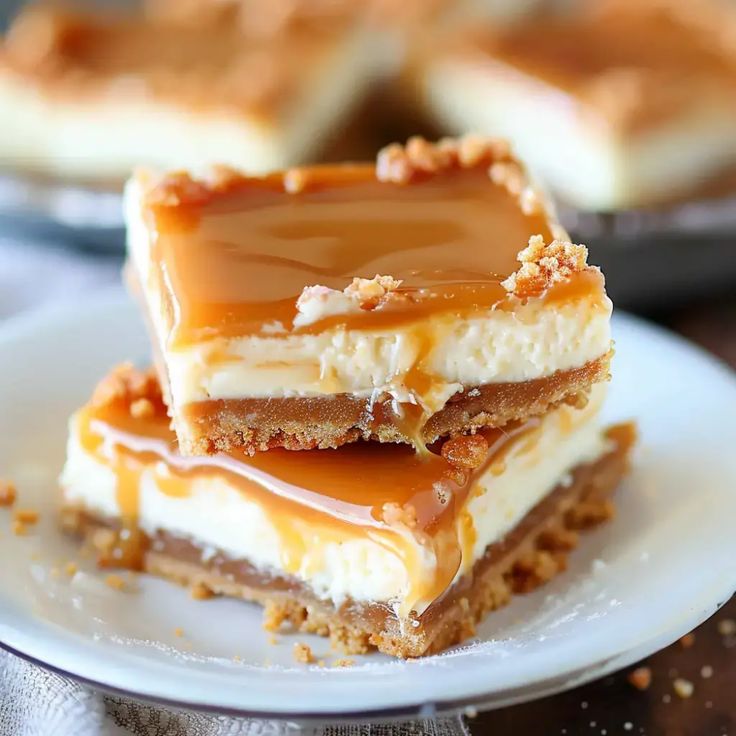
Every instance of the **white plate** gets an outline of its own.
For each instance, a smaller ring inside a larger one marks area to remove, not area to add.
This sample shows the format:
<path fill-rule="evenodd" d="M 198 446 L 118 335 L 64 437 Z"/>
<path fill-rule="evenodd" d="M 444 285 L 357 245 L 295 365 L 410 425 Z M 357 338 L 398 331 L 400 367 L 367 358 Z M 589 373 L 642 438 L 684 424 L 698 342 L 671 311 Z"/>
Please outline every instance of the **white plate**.
<path fill-rule="evenodd" d="M 275 645 L 261 629 L 258 607 L 230 600 L 192 601 L 183 589 L 142 575 L 138 592 L 114 592 L 55 528 L 56 476 L 63 462 L 66 418 L 110 366 L 125 359 L 145 360 L 148 345 L 133 307 L 118 293 L 70 309 L 41 313 L 6 323 L 0 331 L 0 474 L 17 480 L 23 504 L 42 510 L 42 522 L 29 537 L 15 537 L 9 530 L 11 513 L 0 509 L 0 642 L 15 651 L 86 680 L 143 697 L 212 709 L 297 718 L 366 714 L 428 713 L 470 705 L 494 707 L 555 692 L 624 666 L 672 642 L 713 613 L 733 593 L 736 581 L 736 382 L 730 371 L 683 341 L 626 316 L 615 320 L 616 354 L 608 418 L 639 418 L 642 435 L 635 471 L 618 492 L 619 513 L 613 523 L 586 536 L 568 571 L 545 587 L 490 616 L 480 628 L 478 641 L 439 656 L 405 664 L 377 654 L 358 658 L 354 667 L 344 669 L 297 666 L 290 653 L 294 641 L 307 641 L 320 658 L 335 659 L 324 639 L 283 635 Z M 82 571 L 71 580 L 60 570 L 68 560 L 78 560 Z"/>

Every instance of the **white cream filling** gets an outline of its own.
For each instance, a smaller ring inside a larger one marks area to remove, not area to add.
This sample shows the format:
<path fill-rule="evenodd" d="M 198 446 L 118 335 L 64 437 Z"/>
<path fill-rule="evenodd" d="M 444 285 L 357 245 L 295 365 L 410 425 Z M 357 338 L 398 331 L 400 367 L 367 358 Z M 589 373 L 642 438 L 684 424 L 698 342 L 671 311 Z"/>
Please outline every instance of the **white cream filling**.
<path fill-rule="evenodd" d="M 418 326 L 385 330 L 353 330 L 337 327 L 321 333 L 269 337 L 258 335 L 209 343 L 175 351 L 165 351 L 171 393 L 175 407 L 202 400 L 247 397 L 321 396 L 345 392 L 364 397 L 384 391 L 399 401 L 417 401 L 406 383 L 418 361 L 425 339 L 434 346 L 420 363 L 422 371 L 433 377 L 432 395 L 423 399 L 432 411 L 438 411 L 452 395 L 466 386 L 531 380 L 581 366 L 604 355 L 610 348 L 610 301 L 598 307 L 584 300 L 547 306 L 533 301 L 512 312 L 490 310 L 469 318 L 436 316 Z M 224 350 L 229 357 L 227 362 L 208 360 L 209 350 Z"/>
<path fill-rule="evenodd" d="M 334 48 L 322 54 L 298 95 L 278 119 L 267 122 L 250 115 L 221 109 L 199 110 L 162 101 L 150 96 L 135 78 L 123 78 L 111 84 L 109 90 L 86 99 L 49 95 L 29 81 L 7 70 L 0 72 L 0 102 L 3 124 L 0 140 L 0 160 L 4 166 L 68 177 L 111 179 L 125 179 L 135 167 L 144 164 L 164 170 L 198 169 L 220 162 L 258 174 L 296 164 L 308 158 L 323 143 L 335 124 L 350 111 L 381 70 L 381 61 L 374 57 L 369 33 L 361 30 L 336 43 Z"/>
<path fill-rule="evenodd" d="M 583 209 L 604 211 L 627 208 L 692 190 L 704 180 L 736 164 L 736 127 L 733 123 L 733 106 L 729 101 L 720 106 L 696 104 L 686 113 L 647 132 L 629 136 L 619 134 L 602 119 L 596 121 L 592 112 L 584 115 L 582 105 L 566 94 L 503 65 L 444 60 L 431 63 L 423 81 L 427 105 L 450 130 L 457 133 L 471 131 L 510 138 L 520 156 L 541 179 L 570 203 Z"/>
<path fill-rule="evenodd" d="M 370 535 L 335 525 L 320 527 L 297 516 L 274 517 L 254 498 L 232 486 L 224 475 L 195 480 L 187 497 L 174 497 L 162 491 L 156 479 L 166 475 L 166 468 L 155 462 L 144 473 L 140 486 L 140 525 L 147 533 L 162 529 L 188 538 L 204 550 L 218 549 L 235 559 L 245 559 L 261 570 L 292 574 L 309 586 L 319 597 L 339 604 L 346 599 L 409 605 L 421 613 L 431 600 L 406 600 L 417 577 L 431 576 L 437 563 L 433 553 L 406 533 L 405 544 L 411 544 L 419 562 L 414 568 L 395 547 L 395 533 L 375 528 Z M 466 507 L 473 521 L 476 537 L 471 556 L 465 559 L 458 575 L 468 570 L 490 544 L 501 539 L 512 528 L 577 465 L 595 460 L 608 449 L 598 425 L 597 417 L 606 387 L 595 387 L 589 405 L 581 411 L 564 405 L 546 416 L 532 446 L 524 439 L 518 442 L 504 459 L 505 471 L 497 476 L 489 470 L 477 480 L 476 492 Z M 112 518 L 120 516 L 116 478 L 111 469 L 86 452 L 79 441 L 72 418 L 66 465 L 61 478 L 65 503 L 83 507 L 93 513 Z M 304 542 L 295 556 L 293 540 L 295 536 Z M 463 523 L 458 519 L 459 535 Z M 281 536 L 288 530 L 288 540 Z"/>

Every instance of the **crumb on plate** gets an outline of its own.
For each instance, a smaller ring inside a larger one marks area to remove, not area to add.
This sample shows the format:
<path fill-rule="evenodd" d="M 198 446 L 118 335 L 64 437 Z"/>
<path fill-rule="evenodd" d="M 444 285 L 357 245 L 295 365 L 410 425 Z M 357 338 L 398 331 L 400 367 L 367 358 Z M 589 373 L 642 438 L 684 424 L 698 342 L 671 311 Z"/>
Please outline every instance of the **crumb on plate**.
<path fill-rule="evenodd" d="M 15 484 L 8 480 L 0 479 L 0 506 L 8 507 L 13 505 L 17 497 L 17 490 Z"/>
<path fill-rule="evenodd" d="M 694 691 L 694 686 L 692 682 L 683 678 L 678 678 L 673 681 L 673 688 L 676 694 L 682 699 L 686 699 L 691 697 Z"/>
<path fill-rule="evenodd" d="M 315 660 L 313 653 L 310 646 L 301 642 L 295 642 L 293 646 L 293 655 L 295 660 L 300 663 L 307 664 L 312 664 Z"/>

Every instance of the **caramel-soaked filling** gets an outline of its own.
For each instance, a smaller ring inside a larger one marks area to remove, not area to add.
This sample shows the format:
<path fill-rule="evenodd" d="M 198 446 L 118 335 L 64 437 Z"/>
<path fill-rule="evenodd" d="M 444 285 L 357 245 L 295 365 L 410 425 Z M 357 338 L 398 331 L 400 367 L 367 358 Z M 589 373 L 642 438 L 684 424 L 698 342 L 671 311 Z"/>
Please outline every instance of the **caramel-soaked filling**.
<path fill-rule="evenodd" d="M 101 407 L 87 407 L 78 414 L 77 432 L 82 448 L 112 470 L 117 480 L 117 499 L 126 539 L 133 539 L 139 512 L 139 498 L 142 475 L 153 473 L 159 491 L 176 498 L 187 498 L 196 479 L 221 477 L 262 508 L 278 532 L 283 547 L 282 560 L 286 573 L 299 572 L 310 539 L 337 540 L 363 535 L 395 552 L 403 561 L 409 573 L 410 587 L 402 614 L 408 615 L 413 604 L 435 600 L 448 588 L 472 546 L 472 518 L 457 524 L 477 478 L 490 466 L 498 465 L 516 442 L 540 426 L 538 418 L 504 430 L 484 430 L 483 457 L 474 459 L 472 470 L 435 453 L 419 454 L 408 446 L 359 443 L 332 450 L 293 452 L 277 449 L 251 456 L 237 451 L 210 457 L 182 457 L 177 453 L 175 438 L 163 413 L 135 418 L 119 403 Z M 416 542 L 432 550 L 437 565 L 427 573 Z M 120 564 L 141 559 L 128 548 Z M 108 563 L 117 562 L 114 553 Z M 307 523 L 310 534 L 303 532 Z"/>
<path fill-rule="evenodd" d="M 172 321 L 169 348 L 175 349 L 216 337 L 235 337 L 258 333 L 275 323 L 292 332 L 318 332 L 340 324 L 352 329 L 388 329 L 443 313 L 462 314 L 512 301 L 501 282 L 518 268 L 517 255 L 532 235 L 539 234 L 548 242 L 553 239 L 542 209 L 524 215 L 515 194 L 490 180 L 487 164 L 473 168 L 448 170 L 415 179 L 409 186 L 377 180 L 374 165 L 319 167 L 310 168 L 302 191 L 286 193 L 283 175 L 236 181 L 232 187 L 200 202 L 195 200 L 173 207 L 151 205 L 149 213 L 156 236 L 152 247 L 153 275 L 165 298 Z M 317 284 L 341 291 L 356 277 L 371 279 L 380 273 L 401 280 L 401 285 L 382 300 L 356 313 L 332 315 L 300 328 L 292 328 L 297 312 L 296 302 L 305 287 Z"/>

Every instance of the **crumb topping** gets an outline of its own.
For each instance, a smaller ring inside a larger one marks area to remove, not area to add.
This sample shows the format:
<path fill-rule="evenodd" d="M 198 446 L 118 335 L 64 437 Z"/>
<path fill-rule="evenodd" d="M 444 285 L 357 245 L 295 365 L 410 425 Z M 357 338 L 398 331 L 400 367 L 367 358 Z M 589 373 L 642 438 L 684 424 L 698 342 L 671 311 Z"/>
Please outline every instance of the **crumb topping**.
<path fill-rule="evenodd" d="M 298 314 L 294 320 L 294 327 L 302 327 L 330 316 L 339 314 L 344 315 L 357 313 L 362 310 L 372 310 L 391 299 L 402 298 L 397 291 L 402 282 L 388 275 L 377 275 L 373 279 L 354 278 L 351 284 L 341 291 L 320 285 L 305 287 L 297 300 L 296 305 Z"/>
<path fill-rule="evenodd" d="M 415 507 L 411 504 L 401 505 L 395 502 L 385 502 L 382 508 L 383 516 L 384 521 L 390 526 L 404 526 L 410 529 L 415 529 L 417 526 L 417 512 Z"/>
<path fill-rule="evenodd" d="M 527 247 L 518 254 L 518 259 L 522 266 L 501 284 L 510 293 L 520 298 L 538 296 L 556 283 L 569 279 L 575 273 L 587 269 L 587 248 L 582 245 L 556 240 L 546 245 L 541 234 L 530 237 Z"/>
<path fill-rule="evenodd" d="M 311 649 L 308 645 L 301 642 L 296 642 L 293 646 L 293 656 L 296 661 L 303 664 L 310 664 L 316 661 Z"/>
<path fill-rule="evenodd" d="M 153 368 L 142 370 L 136 368 L 130 363 L 125 363 L 116 367 L 99 383 L 94 392 L 91 401 L 91 405 L 96 408 L 103 408 L 114 405 L 127 407 L 131 415 L 135 418 L 151 417 L 157 414 L 166 412 L 158 379 Z"/>
<path fill-rule="evenodd" d="M 7 507 L 11 506 L 15 503 L 17 496 L 17 490 L 15 485 L 11 480 L 0 479 L 0 507 Z"/>
<path fill-rule="evenodd" d="M 393 143 L 383 148 L 378 154 L 376 164 L 376 176 L 380 181 L 406 185 L 419 175 L 434 174 L 454 168 L 467 169 L 482 165 L 491 165 L 498 162 L 513 160 L 508 142 L 504 140 L 472 135 L 468 135 L 458 139 L 444 138 L 436 143 L 432 143 L 419 136 L 410 137 L 406 144 Z"/>

